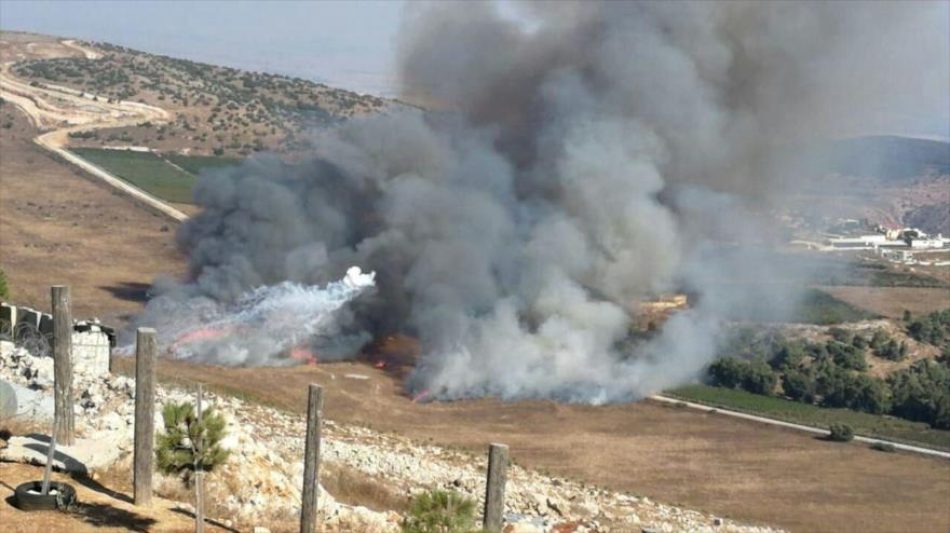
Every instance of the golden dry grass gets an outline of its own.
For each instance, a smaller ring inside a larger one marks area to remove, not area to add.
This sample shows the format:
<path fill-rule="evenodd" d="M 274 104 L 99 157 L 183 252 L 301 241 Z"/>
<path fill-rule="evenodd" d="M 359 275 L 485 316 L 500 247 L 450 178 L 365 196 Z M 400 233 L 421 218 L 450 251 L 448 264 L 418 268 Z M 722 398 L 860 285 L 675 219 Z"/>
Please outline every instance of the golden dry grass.
<path fill-rule="evenodd" d="M 99 317 L 108 322 L 114 322 L 140 309 L 146 291 L 156 276 L 162 273 L 179 274 L 184 270 L 184 259 L 176 250 L 173 240 L 175 224 L 164 218 L 153 214 L 107 186 L 77 173 L 72 167 L 55 159 L 32 142 L 35 131 L 21 112 L 15 111 L 13 128 L 0 130 L 0 265 L 6 273 L 13 303 L 48 310 L 50 304 L 49 287 L 55 283 L 72 286 L 73 315 L 77 318 Z"/>
<path fill-rule="evenodd" d="M 243 391 L 246 397 L 301 413 L 305 412 L 307 385 L 317 382 L 324 387 L 327 419 L 398 433 L 420 441 L 469 450 L 478 461 L 490 441 L 509 443 L 513 460 L 523 466 L 582 481 L 744 521 L 776 525 L 796 531 L 950 531 L 950 462 L 906 453 L 882 454 L 859 444 L 831 444 L 807 434 L 706 413 L 648 403 L 597 406 L 565 405 L 549 401 L 503 402 L 491 399 L 425 404 L 414 403 L 402 392 L 399 380 L 367 363 L 341 363 L 291 368 L 225 368 L 162 360 L 159 364 L 159 376 L 202 381 L 210 386 Z M 347 373 L 367 374 L 368 380 L 345 379 Z M 116 366 L 130 372 L 132 360 L 119 360 Z"/>

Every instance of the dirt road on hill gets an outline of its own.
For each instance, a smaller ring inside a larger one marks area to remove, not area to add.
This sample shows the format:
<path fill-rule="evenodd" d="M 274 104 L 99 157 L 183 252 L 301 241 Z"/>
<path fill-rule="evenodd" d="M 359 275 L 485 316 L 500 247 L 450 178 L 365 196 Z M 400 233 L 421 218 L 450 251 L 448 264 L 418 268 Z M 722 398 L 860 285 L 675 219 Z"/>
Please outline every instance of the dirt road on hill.
<path fill-rule="evenodd" d="M 136 200 L 177 222 L 185 220 L 187 215 L 169 204 L 65 149 L 71 132 L 136 125 L 143 122 L 165 123 L 173 118 L 167 110 L 141 103 L 125 101 L 111 101 L 107 98 L 56 85 L 46 84 L 32 85 L 16 78 L 11 71 L 12 60 L 0 65 L 0 96 L 23 110 L 37 129 L 44 131 L 34 139 L 37 144 Z M 89 60 L 98 57 L 97 53 L 67 40 L 60 43 L 64 46 L 82 52 Z"/>

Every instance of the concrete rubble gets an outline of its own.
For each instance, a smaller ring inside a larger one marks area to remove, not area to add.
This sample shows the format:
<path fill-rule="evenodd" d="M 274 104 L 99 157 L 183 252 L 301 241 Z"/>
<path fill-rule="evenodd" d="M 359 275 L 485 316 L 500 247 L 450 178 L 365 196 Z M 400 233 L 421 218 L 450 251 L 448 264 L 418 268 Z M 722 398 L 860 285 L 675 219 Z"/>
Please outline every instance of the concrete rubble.
<path fill-rule="evenodd" d="M 207 477 L 208 500 L 227 510 L 231 519 L 263 528 L 296 520 L 299 513 L 305 416 L 209 393 L 205 401 L 219 411 L 228 422 L 228 435 L 223 444 L 233 454 L 227 463 Z M 627 531 L 678 531 L 767 532 L 773 529 L 745 525 L 703 513 L 657 503 L 642 497 L 609 491 L 567 479 L 551 477 L 513 465 L 509 469 L 506 496 L 506 532 Z M 437 487 L 457 491 L 477 501 L 477 509 L 482 509 L 485 486 L 485 458 L 355 426 L 343 426 L 327 420 L 323 429 L 322 462 L 327 467 L 346 469 L 409 496 Z M 135 380 L 120 376 L 75 369 L 77 444 L 57 449 L 56 467 L 93 473 L 117 464 L 131 467 Z M 330 531 L 398 531 L 402 517 L 394 512 L 381 512 L 341 503 L 321 488 L 320 508 Z M 0 343 L 0 378 L 24 389 L 52 397 L 52 367 L 7 342 Z M 0 460 L 45 463 L 46 436 L 14 437 L 0 453 Z M 162 430 L 161 407 L 168 402 L 194 401 L 191 392 L 159 386 L 156 391 L 156 428 Z M 179 480 L 156 475 L 156 493 L 173 494 L 181 490 Z"/>

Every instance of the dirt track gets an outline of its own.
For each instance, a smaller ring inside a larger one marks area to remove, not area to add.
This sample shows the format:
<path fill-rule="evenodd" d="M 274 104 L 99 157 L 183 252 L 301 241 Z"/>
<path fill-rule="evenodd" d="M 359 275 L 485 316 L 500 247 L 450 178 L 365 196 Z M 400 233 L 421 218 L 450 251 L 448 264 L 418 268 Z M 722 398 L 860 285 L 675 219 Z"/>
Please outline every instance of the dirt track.
<path fill-rule="evenodd" d="M 51 130 L 36 136 L 35 142 L 55 155 L 151 208 L 177 222 L 185 220 L 188 216 L 178 209 L 64 149 L 68 142 L 69 134 L 74 132 L 136 125 L 143 122 L 165 123 L 171 120 L 171 114 L 164 109 L 136 102 L 116 101 L 61 86 L 46 84 L 34 86 L 16 78 L 11 71 L 12 62 L 0 64 L 0 97 L 19 107 L 28 117 L 33 125 L 40 130 Z M 81 52 L 88 58 L 98 57 L 97 53 L 83 48 L 71 41 L 65 40 L 60 43 L 65 48 Z"/>
<path fill-rule="evenodd" d="M 175 225 L 166 218 L 152 213 L 99 181 L 95 181 L 59 160 L 32 141 L 37 131 L 15 106 L 4 106 L 4 114 L 12 117 L 13 127 L 0 131 L 0 264 L 8 277 L 14 303 L 49 309 L 49 285 L 62 283 L 72 286 L 75 316 L 79 318 L 98 317 L 115 324 L 125 315 L 139 311 L 147 289 L 158 274 L 179 275 L 184 271 L 184 258 L 177 252 L 173 238 Z"/>

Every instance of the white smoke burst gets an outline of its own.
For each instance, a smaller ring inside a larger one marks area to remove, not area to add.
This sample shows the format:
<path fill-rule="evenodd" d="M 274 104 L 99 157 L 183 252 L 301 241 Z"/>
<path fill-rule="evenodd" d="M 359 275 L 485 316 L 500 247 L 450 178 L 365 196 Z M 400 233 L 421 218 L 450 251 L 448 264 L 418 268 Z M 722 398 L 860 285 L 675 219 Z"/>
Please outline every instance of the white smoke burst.
<path fill-rule="evenodd" d="M 151 322 L 158 329 L 160 341 L 174 357 L 231 365 L 294 364 L 316 358 L 312 351 L 317 345 L 325 355 L 330 346 L 353 340 L 341 338 L 337 315 L 348 303 L 374 287 L 375 273 L 364 274 L 359 267 L 354 266 L 348 269 L 344 278 L 321 287 L 286 281 L 274 285 L 257 287 L 239 296 L 234 302 L 224 303 L 205 298 L 190 298 L 184 306 L 179 301 L 160 297 L 150 303 L 152 309 L 164 308 L 163 319 L 156 319 Z M 352 350 L 367 339 L 359 338 L 348 347 Z"/>
<path fill-rule="evenodd" d="M 399 50 L 405 93 L 442 110 L 436 114 L 407 109 L 351 121 L 316 136 L 314 158 L 297 165 L 259 156 L 237 168 L 202 176 L 194 197 L 203 210 L 180 228 L 179 245 L 190 255 L 190 283 L 169 289 L 149 305 L 139 323 L 160 326 L 164 315 L 185 307 L 208 323 L 242 324 L 241 315 L 267 327 L 257 330 L 234 329 L 211 350 L 181 351 L 205 360 L 234 364 L 276 364 L 286 361 L 260 344 L 286 347 L 308 336 L 344 340 L 336 350 L 316 346 L 316 352 L 355 353 L 357 341 L 401 331 L 419 337 L 423 352 L 407 386 L 445 399 L 494 394 L 506 398 L 538 397 L 593 402 L 628 400 L 696 377 L 715 354 L 721 323 L 730 316 L 777 312 L 795 305 L 794 284 L 773 283 L 791 277 L 791 264 L 760 253 L 767 227 L 757 213 L 768 212 L 770 201 L 799 182 L 785 164 L 794 146 L 821 136 L 861 131 L 863 116 L 921 87 L 920 101 L 947 98 L 946 43 L 937 3 L 632 2 L 524 3 L 530 29 L 500 15 L 491 3 L 411 4 Z M 354 263 L 379 272 L 378 291 L 337 309 L 329 329 L 317 317 L 324 299 L 300 297 L 301 287 L 324 283 Z M 693 308 L 673 318 L 651 340 L 633 341 L 628 311 L 653 294 L 684 289 L 695 296 Z M 280 303 L 261 312 L 262 293 L 278 290 Z"/>

